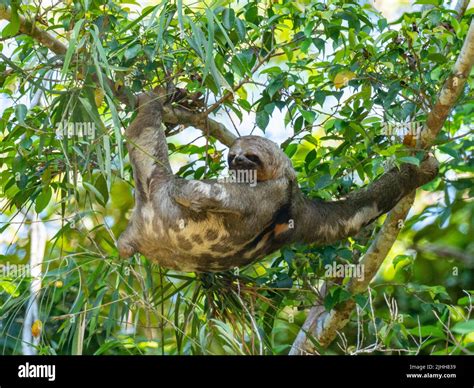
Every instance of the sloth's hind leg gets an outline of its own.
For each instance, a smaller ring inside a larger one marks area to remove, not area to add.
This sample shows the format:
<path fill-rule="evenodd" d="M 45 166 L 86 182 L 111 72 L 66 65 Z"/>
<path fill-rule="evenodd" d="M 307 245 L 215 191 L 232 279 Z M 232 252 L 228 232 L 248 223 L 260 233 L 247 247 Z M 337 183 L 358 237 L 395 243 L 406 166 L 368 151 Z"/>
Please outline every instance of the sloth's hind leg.
<path fill-rule="evenodd" d="M 125 231 L 121 234 L 118 240 L 117 245 L 120 258 L 126 258 L 130 257 L 139 251 L 136 248 L 133 236 L 134 234 L 132 231 L 132 223 L 130 222 L 127 227 Z"/>

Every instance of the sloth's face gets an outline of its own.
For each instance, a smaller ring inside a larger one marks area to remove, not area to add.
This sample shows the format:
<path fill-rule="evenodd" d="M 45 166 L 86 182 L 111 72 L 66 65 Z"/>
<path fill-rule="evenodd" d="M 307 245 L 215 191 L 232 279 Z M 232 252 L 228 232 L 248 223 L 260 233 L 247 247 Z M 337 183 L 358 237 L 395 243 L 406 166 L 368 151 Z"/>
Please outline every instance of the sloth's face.
<path fill-rule="evenodd" d="M 265 138 L 257 136 L 244 136 L 236 140 L 229 150 L 228 159 L 229 170 L 256 170 L 257 174 L 257 181 L 264 181 L 277 178 L 278 153 L 282 152 L 276 144 Z"/>
<path fill-rule="evenodd" d="M 259 156 L 255 154 L 251 153 L 245 153 L 243 152 L 238 154 L 229 152 L 228 159 L 228 164 L 230 169 L 235 170 L 257 170 L 259 166 L 262 166 L 262 162 Z"/>
<path fill-rule="evenodd" d="M 264 181 L 270 179 L 268 172 L 260 156 L 254 153 L 247 152 L 243 152 L 239 153 L 229 152 L 228 159 L 229 170 L 242 171 L 256 171 L 256 181 Z"/>

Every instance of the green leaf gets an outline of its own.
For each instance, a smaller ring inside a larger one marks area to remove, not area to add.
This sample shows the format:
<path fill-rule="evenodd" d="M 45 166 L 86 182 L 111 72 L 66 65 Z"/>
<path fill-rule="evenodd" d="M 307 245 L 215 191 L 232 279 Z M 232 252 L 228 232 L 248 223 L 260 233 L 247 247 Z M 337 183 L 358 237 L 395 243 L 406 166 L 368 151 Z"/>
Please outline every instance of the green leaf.
<path fill-rule="evenodd" d="M 354 299 L 358 306 L 363 309 L 367 307 L 368 299 L 368 297 L 364 295 L 360 294 L 356 294 L 354 297 Z"/>
<path fill-rule="evenodd" d="M 81 20 L 77 21 L 74 27 L 73 31 L 64 60 L 63 66 L 62 69 L 62 73 L 64 76 L 67 72 L 69 68 L 70 63 L 72 56 L 76 49 L 77 40 L 83 24 L 84 23 L 84 19 L 79 19 Z"/>
<path fill-rule="evenodd" d="M 28 178 L 27 175 L 23 174 L 21 174 L 18 181 L 17 180 L 17 185 L 20 190 L 24 190 L 27 186 L 28 182 Z"/>
<path fill-rule="evenodd" d="M 90 31 L 92 36 L 94 40 L 95 45 L 94 46 L 104 66 L 102 67 L 106 70 L 110 68 L 109 67 L 107 56 L 101 42 L 99 38 L 100 33 L 98 30 L 97 26 L 94 25 L 92 30 Z"/>
<path fill-rule="evenodd" d="M 265 130 L 269 122 L 269 117 L 268 113 L 264 110 L 260 110 L 262 111 L 257 112 L 256 117 L 256 123 L 259 128 L 263 130 Z"/>
<path fill-rule="evenodd" d="M 82 183 L 84 188 L 88 191 L 95 195 L 95 196 L 97 200 L 101 205 L 105 206 L 105 199 L 99 190 L 91 184 L 87 182 L 83 181 Z"/>
<path fill-rule="evenodd" d="M 275 93 L 281 90 L 283 86 L 283 80 L 279 78 L 272 80 L 268 86 L 267 87 L 267 91 L 271 99 L 275 94 Z"/>
<path fill-rule="evenodd" d="M 233 52 L 236 52 L 235 47 L 233 43 L 223 25 L 214 13 L 211 14 L 214 16 L 214 21 L 217 26 L 218 26 L 224 37 L 227 43 Z"/>
<path fill-rule="evenodd" d="M 439 150 L 451 156 L 455 159 L 459 159 L 460 156 L 459 155 L 458 151 L 453 148 L 454 144 L 452 145 L 448 145 L 438 146 Z"/>
<path fill-rule="evenodd" d="M 251 110 L 251 104 L 246 100 L 242 99 L 238 99 L 238 103 L 242 108 L 248 112 Z"/>
<path fill-rule="evenodd" d="M 312 33 L 315 25 L 315 21 L 311 21 L 305 26 L 304 31 L 304 35 L 308 38 L 312 36 Z"/>
<path fill-rule="evenodd" d="M 293 260 L 296 256 L 296 254 L 293 249 L 285 248 L 282 250 L 283 258 L 287 263 L 290 267 Z"/>
<path fill-rule="evenodd" d="M 143 11 L 141 15 L 128 24 L 123 27 L 118 33 L 117 35 L 121 35 L 123 33 L 127 31 L 131 31 L 132 28 L 140 22 L 147 16 L 151 13 L 156 11 L 157 8 L 161 6 L 161 4 L 158 4 L 158 5 L 151 7 L 148 8 Z M 123 0 L 121 3 L 125 3 Z M 133 3 L 137 5 L 139 4 Z"/>
<path fill-rule="evenodd" d="M 308 39 L 310 38 L 306 39 L 305 39 L 300 46 L 300 48 L 303 53 L 307 53 L 309 48 L 310 47 L 312 43 L 312 39 Z"/>
<path fill-rule="evenodd" d="M 458 298 L 457 304 L 461 306 L 467 306 L 471 304 L 474 298 L 474 294 L 473 296 L 471 291 L 471 295 L 463 297 L 459 299 Z"/>
<path fill-rule="evenodd" d="M 414 336 L 429 337 L 445 338 L 445 335 L 441 328 L 438 327 L 433 325 L 423 325 L 425 326 L 418 327 L 414 327 L 406 331 Z"/>
<path fill-rule="evenodd" d="M 97 127 L 96 129 L 103 129 L 103 125 L 95 103 L 92 93 L 87 93 L 87 98 L 81 97 L 79 97 L 80 102 L 91 119 L 93 120 Z"/>
<path fill-rule="evenodd" d="M 333 180 L 330 174 L 326 174 L 319 178 L 315 186 L 315 190 L 319 190 L 323 189 L 327 187 L 333 183 Z"/>
<path fill-rule="evenodd" d="M 46 207 L 49 203 L 52 195 L 52 190 L 49 186 L 43 189 L 43 190 L 37 197 L 35 201 L 35 207 L 36 213 L 41 213 Z"/>
<path fill-rule="evenodd" d="M 101 203 L 104 207 L 107 202 L 108 202 L 109 196 L 109 190 L 106 179 L 103 174 L 99 174 L 99 175 L 95 182 L 94 181 L 94 186 L 101 195 L 103 199 L 103 203 Z"/>
<path fill-rule="evenodd" d="M 120 175 L 122 178 L 124 173 L 123 160 L 123 142 L 122 135 L 120 130 L 121 124 L 115 105 L 112 99 L 106 94 L 106 98 L 108 105 L 111 112 L 113 123 L 113 128 L 115 136 L 115 142 L 117 149 L 117 153 L 119 160 Z"/>
<path fill-rule="evenodd" d="M 179 24 L 180 32 L 183 36 L 184 34 L 184 21 L 183 14 L 184 16 L 183 9 L 183 0 L 177 0 L 178 26 Z"/>
<path fill-rule="evenodd" d="M 235 11 L 231 8 L 225 8 L 223 12 L 223 24 L 226 29 L 229 30 L 234 26 L 235 22 Z"/>
<path fill-rule="evenodd" d="M 301 113 L 303 117 L 307 123 L 312 124 L 314 123 L 316 117 L 316 113 L 312 111 L 302 110 L 301 109 Z"/>
<path fill-rule="evenodd" d="M 0 288 L 7 293 L 13 297 L 17 297 L 20 295 L 20 291 L 17 286 L 13 283 L 9 281 L 5 280 L 0 280 Z"/>
<path fill-rule="evenodd" d="M 127 48 L 125 51 L 124 55 L 125 59 L 129 60 L 135 58 L 141 50 L 141 46 L 139 44 L 135 44 L 132 46 Z"/>
<path fill-rule="evenodd" d="M 397 159 L 401 162 L 404 163 L 412 164 L 418 166 L 420 165 L 420 162 L 418 158 L 411 156 L 404 156 Z"/>
<path fill-rule="evenodd" d="M 438 53 L 429 53 L 427 57 L 428 60 L 434 62 L 441 64 L 446 63 L 447 61 L 447 59 L 445 55 Z"/>
<path fill-rule="evenodd" d="M 27 113 L 28 110 L 25 104 L 19 104 L 15 106 L 15 116 L 20 124 L 22 125 L 26 125 L 24 120 L 25 120 Z"/>
<path fill-rule="evenodd" d="M 440 1 L 442 0 L 418 0 L 413 4 L 426 5 L 431 5 L 436 6 L 440 5 Z"/>
<path fill-rule="evenodd" d="M 246 27 L 244 23 L 241 19 L 237 18 L 236 21 L 236 25 L 239 38 L 243 41 L 246 37 Z"/>
<path fill-rule="evenodd" d="M 408 261 L 408 263 L 413 261 L 413 257 L 409 255 L 398 255 L 393 259 L 392 264 L 395 269 L 399 263 L 406 261 Z"/>
<path fill-rule="evenodd" d="M 206 8 L 206 15 L 208 22 L 208 27 L 207 25 L 208 33 L 206 49 L 205 66 L 203 72 L 204 79 L 208 73 L 210 68 L 212 67 L 216 70 L 213 56 L 214 36 L 214 19 L 212 11 L 208 8 Z M 219 77 L 214 77 L 214 80 L 218 85 L 220 80 Z"/>
<path fill-rule="evenodd" d="M 77 321 L 73 337 L 72 344 L 72 355 L 82 355 L 83 351 L 86 326 L 86 313 L 80 313 L 77 317 Z M 84 310 L 88 309 L 87 308 L 87 303 L 84 304 Z"/>
<path fill-rule="evenodd" d="M 11 13 L 10 22 L 3 28 L 2 33 L 2 37 L 5 38 L 11 37 L 16 35 L 19 31 L 20 25 L 20 18 L 18 14 L 18 10 L 16 6 L 12 5 L 11 9 Z"/>
<path fill-rule="evenodd" d="M 109 137 L 106 133 L 103 137 L 103 142 L 105 154 L 105 169 L 107 180 L 106 179 L 107 185 L 107 186 L 110 190 L 111 185 L 112 175 L 111 167 L 112 155 L 111 157 L 110 139 Z M 106 199 L 104 195 L 104 206 L 107 201 L 107 197 Z"/>
<path fill-rule="evenodd" d="M 344 288 L 340 286 L 334 286 L 336 287 L 330 289 L 329 294 L 325 297 L 324 301 L 324 305 L 327 311 L 331 310 L 332 309 L 338 304 L 350 299 L 351 298 L 351 294 Z"/>
<path fill-rule="evenodd" d="M 466 321 L 460 322 L 453 326 L 452 331 L 459 334 L 468 334 L 474 332 L 474 320 L 470 320 Z"/>
<path fill-rule="evenodd" d="M 254 24 L 258 24 L 259 19 L 258 12 L 258 8 L 256 4 L 249 3 L 249 5 L 245 13 L 245 19 L 249 22 Z"/>

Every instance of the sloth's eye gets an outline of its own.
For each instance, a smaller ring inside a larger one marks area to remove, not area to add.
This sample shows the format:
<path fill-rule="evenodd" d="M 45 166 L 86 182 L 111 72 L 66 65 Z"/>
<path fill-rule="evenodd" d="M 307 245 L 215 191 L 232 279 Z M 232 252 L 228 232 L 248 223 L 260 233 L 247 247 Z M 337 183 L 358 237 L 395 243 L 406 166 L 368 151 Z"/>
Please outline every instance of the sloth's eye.
<path fill-rule="evenodd" d="M 247 154 L 245 155 L 247 159 L 248 159 L 254 163 L 259 164 L 261 164 L 261 160 L 260 159 L 257 155 L 251 154 Z"/>
<path fill-rule="evenodd" d="M 235 155 L 233 154 L 229 154 L 228 157 L 228 164 L 230 164 L 233 160 L 235 157 Z"/>

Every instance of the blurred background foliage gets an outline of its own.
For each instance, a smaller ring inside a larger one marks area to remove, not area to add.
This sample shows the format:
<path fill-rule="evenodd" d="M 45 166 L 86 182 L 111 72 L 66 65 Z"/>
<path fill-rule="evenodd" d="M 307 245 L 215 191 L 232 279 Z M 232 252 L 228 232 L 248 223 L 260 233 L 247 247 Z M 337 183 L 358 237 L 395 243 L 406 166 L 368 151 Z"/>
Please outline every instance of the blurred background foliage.
<path fill-rule="evenodd" d="M 157 1 L 145 4 L 133 1 L 91 0 L 57 2 L 50 5 L 6 0 L 1 1 L 13 11 L 11 21 L 3 27 L 0 43 L 0 92 L 5 97 L 0 122 L 0 265 L 28 264 L 32 252 L 31 225 L 41 222 L 48 235 L 42 268 L 38 318 L 31 327 L 38 354 L 286 354 L 318 294 L 317 288 L 326 277 L 325 264 L 354 263 L 364 253 L 381 222 L 360 236 L 326 247 L 292 246 L 244 269 L 218 274 L 186 274 L 165 270 L 138 255 L 128 260 L 119 260 L 115 240 L 125 228 L 133 203 L 133 184 L 122 132 L 134 115 L 114 98 L 105 76 L 134 94 L 170 80 L 190 94 L 202 96 L 204 108 L 185 100 L 176 103 L 197 111 L 221 102 L 210 115 L 237 134 L 265 133 L 279 140 L 298 172 L 299 183 L 308 196 L 331 200 L 376 179 L 388 164 L 419 161 L 406 147 L 416 147 L 416 136 L 387 134 L 392 124 L 423 123 L 427 113 L 459 53 L 474 10 L 470 9 L 459 19 L 449 1 L 423 0 L 385 18 L 369 1 L 263 1 Z M 363 353 L 402 354 L 456 354 L 473 352 L 474 244 L 473 160 L 474 78 L 469 78 L 465 92 L 437 140 L 434 151 L 441 163 L 440 177 L 420 190 L 408 221 L 367 294 L 351 296 L 336 281 L 323 303 L 328 310 L 353 296 L 358 304 L 345 331 L 323 354 Z M 169 145 L 174 171 L 185 178 L 214 178 L 225 172 L 225 146 L 194 129 L 170 126 Z M 5 271 L 0 274 L 0 353 L 21 354 L 32 278 Z M 19 15 L 28 18 L 70 46 L 65 56 L 54 55 L 19 29 Z M 65 122 L 92 122 L 96 128 L 92 137 L 57 131 Z"/>

